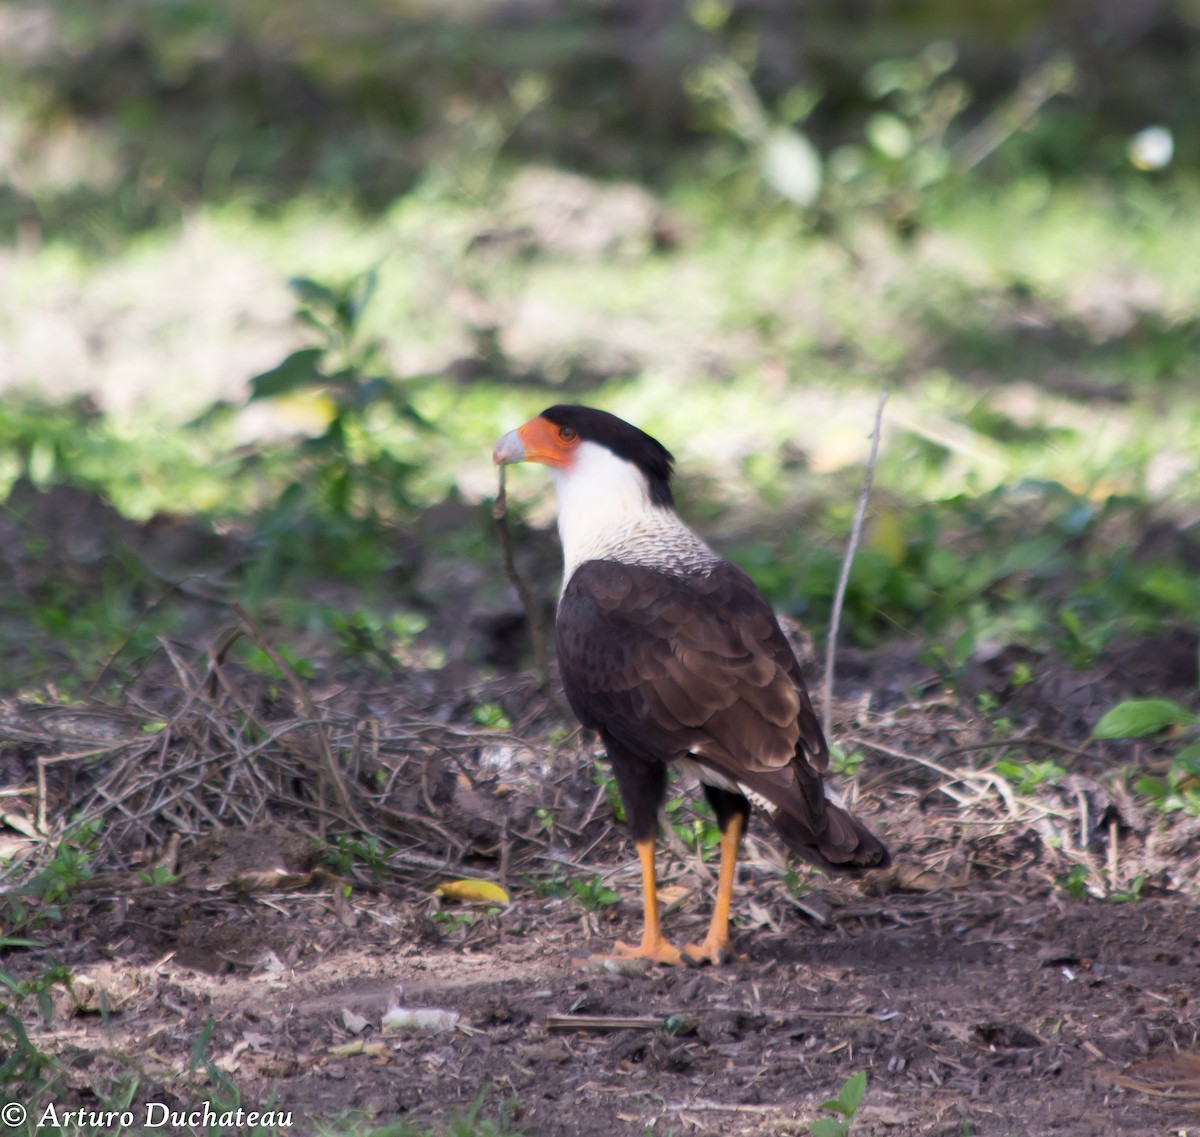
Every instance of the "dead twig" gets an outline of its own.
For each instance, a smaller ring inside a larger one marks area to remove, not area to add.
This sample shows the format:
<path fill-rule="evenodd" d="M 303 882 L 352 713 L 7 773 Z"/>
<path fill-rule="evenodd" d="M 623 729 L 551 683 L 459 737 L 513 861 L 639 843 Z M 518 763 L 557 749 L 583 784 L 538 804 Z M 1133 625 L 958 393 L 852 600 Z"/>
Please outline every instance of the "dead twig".
<path fill-rule="evenodd" d="M 1013 789 L 1006 779 L 990 771 L 956 771 L 937 762 L 890 747 L 882 743 L 857 736 L 847 737 L 848 744 L 866 747 L 895 758 L 917 764 L 934 771 L 949 779 L 948 783 L 941 786 L 941 790 L 962 805 L 970 804 L 948 788 L 951 783 L 962 783 L 969 786 L 973 781 L 983 787 L 975 791 L 981 799 L 989 788 L 995 790 L 1011 816 L 1015 818 L 1020 814 Z"/>
<path fill-rule="evenodd" d="M 881 392 L 875 415 L 870 451 L 849 540 L 843 560 L 832 608 L 827 643 L 822 695 L 823 703 L 823 731 L 827 738 L 831 732 L 836 648 L 842 610 L 850 572 L 863 527 L 877 459 L 883 411 L 888 397 L 887 389 Z"/>

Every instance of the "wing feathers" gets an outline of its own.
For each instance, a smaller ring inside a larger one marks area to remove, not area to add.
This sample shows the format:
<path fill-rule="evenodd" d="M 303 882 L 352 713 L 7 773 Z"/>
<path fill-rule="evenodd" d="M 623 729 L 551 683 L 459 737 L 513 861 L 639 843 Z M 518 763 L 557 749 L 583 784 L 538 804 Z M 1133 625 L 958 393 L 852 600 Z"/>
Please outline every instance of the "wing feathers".
<path fill-rule="evenodd" d="M 568 697 L 584 724 L 599 729 L 621 716 L 627 732 L 641 737 L 641 751 L 647 759 L 669 757 L 711 745 L 739 769 L 765 771 L 790 765 L 800 749 L 815 771 L 827 762 L 826 747 L 792 654 L 770 610 L 747 576 L 725 562 L 706 574 L 683 580 L 644 567 L 594 560 L 577 568 L 561 599 L 557 632 L 561 668 Z"/>
<path fill-rule="evenodd" d="M 775 805 L 774 823 L 788 846 L 819 865 L 845 868 L 886 863 L 887 849 L 855 818 L 825 801 L 820 772 L 829 764 L 826 744 L 793 654 L 765 600 L 745 574 L 725 561 L 687 579 L 616 561 L 588 561 L 576 568 L 561 597 L 556 633 L 565 692 L 581 722 L 618 742 L 631 755 L 657 764 L 690 754 L 735 784 L 743 784 Z"/>

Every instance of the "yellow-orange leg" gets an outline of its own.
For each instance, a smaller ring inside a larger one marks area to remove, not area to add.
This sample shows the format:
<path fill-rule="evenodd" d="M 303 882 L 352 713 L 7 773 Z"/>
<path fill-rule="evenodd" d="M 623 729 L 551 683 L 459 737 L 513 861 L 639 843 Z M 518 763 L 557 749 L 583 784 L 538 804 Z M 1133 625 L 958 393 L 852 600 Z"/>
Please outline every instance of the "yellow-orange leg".
<path fill-rule="evenodd" d="M 744 826 L 744 816 L 739 812 L 732 816 L 721 836 L 719 877 L 712 919 L 708 933 L 702 944 L 687 944 L 683 952 L 689 961 L 698 963 L 706 961 L 716 965 L 724 964 L 733 958 L 732 941 L 729 932 L 730 908 L 737 858 Z"/>
<path fill-rule="evenodd" d="M 644 958 L 658 963 L 675 964 L 686 962 L 677 948 L 663 938 L 659 918 L 655 869 L 655 839 L 651 838 L 636 843 L 641 867 L 644 908 L 644 930 L 641 944 L 635 946 L 618 941 L 615 946 L 615 955 L 621 958 Z"/>

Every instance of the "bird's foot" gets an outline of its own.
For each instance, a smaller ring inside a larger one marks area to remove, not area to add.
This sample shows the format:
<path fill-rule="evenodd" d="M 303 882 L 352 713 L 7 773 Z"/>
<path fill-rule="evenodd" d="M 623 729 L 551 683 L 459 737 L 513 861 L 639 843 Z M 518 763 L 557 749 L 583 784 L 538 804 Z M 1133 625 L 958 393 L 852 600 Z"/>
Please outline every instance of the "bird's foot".
<path fill-rule="evenodd" d="M 686 944 L 683 950 L 685 961 L 693 965 L 708 963 L 718 967 L 745 957 L 736 955 L 733 950 L 732 941 L 727 937 L 715 937 L 710 935 L 700 944 Z"/>
<path fill-rule="evenodd" d="M 680 965 L 688 962 L 678 948 L 662 937 L 644 937 L 640 944 L 634 945 L 619 941 L 614 945 L 613 958 L 620 959 L 645 959 L 651 962 L 672 965 Z"/>

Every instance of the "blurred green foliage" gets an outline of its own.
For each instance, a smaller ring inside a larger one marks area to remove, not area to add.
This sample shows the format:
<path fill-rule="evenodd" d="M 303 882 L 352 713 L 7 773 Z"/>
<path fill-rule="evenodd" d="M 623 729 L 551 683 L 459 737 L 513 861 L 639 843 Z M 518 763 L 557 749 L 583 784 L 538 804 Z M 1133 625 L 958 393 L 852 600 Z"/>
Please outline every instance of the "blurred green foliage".
<path fill-rule="evenodd" d="M 954 633 L 943 658 L 952 667 L 961 667 L 982 640 L 1044 644 L 1050 640 L 1079 667 L 1087 667 L 1104 645 L 1119 634 L 1142 634 L 1170 620 L 1200 620 L 1200 583 L 1190 565 L 1200 546 L 1187 541 L 1173 558 L 1164 559 L 1123 541 L 1146 522 L 1146 502 L 1128 495 L 1110 495 L 1099 501 L 1057 483 L 1025 480 L 978 495 L 962 495 L 897 508 L 877 507 L 872 528 L 852 567 L 845 605 L 847 622 L 860 641 L 869 644 L 891 632 Z M 840 566 L 838 549 L 814 547 L 806 531 L 785 531 L 734 551 L 734 557 L 778 603 L 817 628 L 832 599 Z M 833 530 L 845 527 L 845 505 L 837 506 L 824 526 Z"/>
<path fill-rule="evenodd" d="M 410 390 L 413 381 L 389 375 L 380 340 L 364 335 L 361 322 L 376 288 L 377 270 L 371 269 L 335 287 L 304 277 L 290 283 L 300 302 L 296 320 L 316 334 L 317 344 L 292 352 L 275 367 L 250 379 L 249 401 L 270 400 L 304 403 L 321 428 L 287 455 L 288 480 L 273 503 L 267 504 L 261 524 L 265 557 L 261 562 L 264 578 L 275 581 L 286 565 L 298 561 L 323 572 L 357 578 L 386 571 L 395 561 L 389 551 L 385 525 L 410 512 L 414 504 L 406 486 L 415 466 L 399 458 L 386 440 L 398 427 L 413 433 L 434 429 L 416 408 Z M 253 468 L 272 461 L 271 455 L 258 450 L 246 456 L 246 465 Z"/>
<path fill-rule="evenodd" d="M 442 5 L 361 0 L 350 8 L 306 0 L 172 0 L 166 3 L 15 2 L 0 41 L 0 93 L 5 94 L 9 176 L 0 198 L 1 229 L 78 236 L 103 247 L 119 236 L 178 221 L 195 202 L 238 199 L 264 207 L 307 191 L 379 209 L 467 150 L 488 150 L 661 183 L 677 174 L 679 158 L 710 159 L 713 115 L 754 151 L 753 161 L 786 198 L 804 203 L 824 155 L 837 203 L 883 201 L 899 220 L 913 213 L 925 188 L 992 152 L 994 138 L 1019 135 L 1018 149 L 1001 160 L 1054 173 L 1107 173 L 1123 153 L 1130 130 L 1166 122 L 1194 154 L 1193 107 L 1200 93 L 1195 62 L 1173 48 L 1194 33 L 1194 8 L 1184 0 L 1143 5 L 1124 20 L 1098 0 L 993 0 L 949 11 L 943 0 L 924 0 L 875 11 L 864 25 L 862 12 L 831 0 L 802 5 L 687 1 L 650 6 L 582 3 Z"/>

